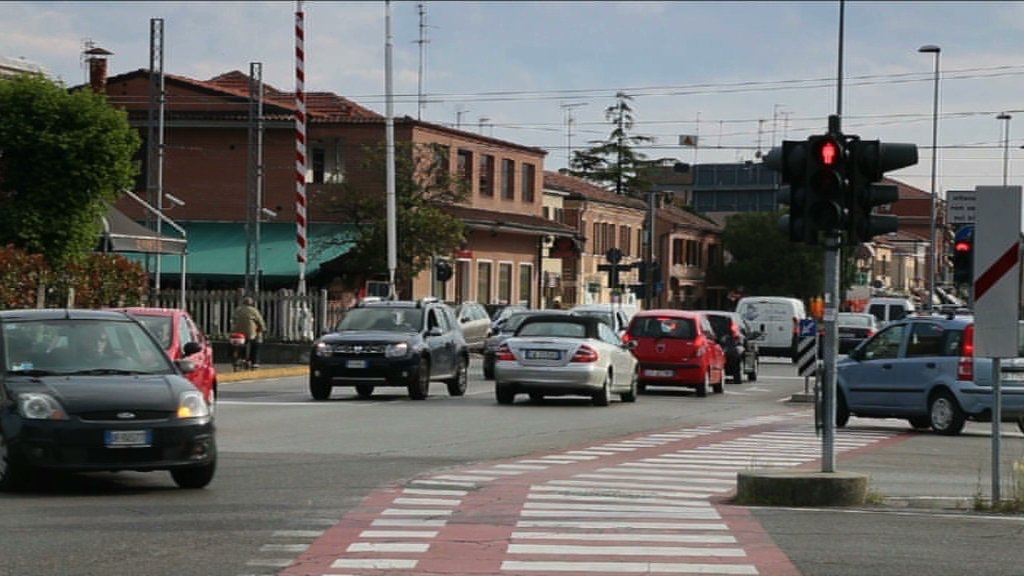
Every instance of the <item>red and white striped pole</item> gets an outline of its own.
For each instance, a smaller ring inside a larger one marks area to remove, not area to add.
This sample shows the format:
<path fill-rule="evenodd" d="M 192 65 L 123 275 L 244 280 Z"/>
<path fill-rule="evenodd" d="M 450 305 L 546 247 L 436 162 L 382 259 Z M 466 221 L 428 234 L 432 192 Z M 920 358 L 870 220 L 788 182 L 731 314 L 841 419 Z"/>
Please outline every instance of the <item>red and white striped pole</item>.
<path fill-rule="evenodd" d="M 307 258 L 307 209 L 306 186 L 306 104 L 304 90 L 304 14 L 302 10 L 302 1 L 298 0 L 295 18 L 295 39 L 296 77 L 295 100 L 296 109 L 295 116 L 296 142 L 296 190 L 297 260 L 299 268 L 299 277 L 298 294 L 306 294 L 305 277 Z"/>

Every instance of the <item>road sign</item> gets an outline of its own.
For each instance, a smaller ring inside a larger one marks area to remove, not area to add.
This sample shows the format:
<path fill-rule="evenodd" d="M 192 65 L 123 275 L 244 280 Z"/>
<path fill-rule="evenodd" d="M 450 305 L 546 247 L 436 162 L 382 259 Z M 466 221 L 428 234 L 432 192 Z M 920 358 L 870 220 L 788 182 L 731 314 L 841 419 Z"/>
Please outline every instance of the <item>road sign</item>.
<path fill-rule="evenodd" d="M 973 224 L 975 221 L 976 199 L 976 194 L 974 190 L 946 191 L 947 209 L 947 222 L 954 225 L 961 224 Z"/>
<path fill-rule="evenodd" d="M 815 319 L 808 318 L 800 320 L 799 327 L 799 335 L 801 338 L 808 337 L 817 337 L 817 327 Z"/>
<path fill-rule="evenodd" d="M 975 355 L 979 357 L 1000 358 L 1016 358 L 1018 351 L 1018 335 L 1020 280 L 1021 186 L 978 186 L 977 191 L 977 210 L 974 237 L 974 260 L 973 281 L 975 328 Z"/>
<path fill-rule="evenodd" d="M 802 336 L 798 342 L 797 351 L 797 362 L 798 372 L 800 376 L 808 377 L 815 375 L 817 367 L 817 335 L 810 337 L 806 337 Z"/>
<path fill-rule="evenodd" d="M 605 255 L 605 259 L 611 264 L 617 264 L 621 262 L 623 254 L 618 248 L 612 248 L 607 251 Z"/>

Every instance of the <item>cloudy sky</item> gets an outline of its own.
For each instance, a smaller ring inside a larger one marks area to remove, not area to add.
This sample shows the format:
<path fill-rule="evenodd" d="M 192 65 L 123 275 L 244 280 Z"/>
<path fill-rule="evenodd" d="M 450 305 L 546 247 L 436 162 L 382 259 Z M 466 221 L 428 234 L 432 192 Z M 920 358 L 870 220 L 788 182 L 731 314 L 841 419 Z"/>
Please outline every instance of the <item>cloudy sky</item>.
<path fill-rule="evenodd" d="M 646 155 L 692 162 L 754 161 L 782 139 L 802 139 L 826 129 L 827 116 L 838 111 L 839 2 L 513 2 L 401 1 L 391 2 L 395 112 L 549 150 L 546 169 L 565 167 L 568 151 L 606 137 L 611 129 L 603 113 L 620 90 L 634 96 L 635 132 L 657 139 Z M 873 2 L 849 0 L 845 4 L 842 107 L 843 130 L 866 139 L 916 143 L 920 148 L 920 164 L 894 173 L 899 180 L 930 191 L 935 54 L 917 52 L 923 44 L 941 46 L 937 171 L 939 192 L 1002 184 L 1004 151 L 1009 151 L 1009 184 L 1020 184 L 1024 171 L 1024 2 Z M 82 50 L 87 41 L 111 51 L 110 74 L 149 67 L 150 18 L 164 19 L 164 71 L 204 80 L 232 69 L 248 72 L 250 62 L 262 62 L 264 82 L 286 91 L 294 90 L 294 2 L 4 2 L 0 2 L 0 56 L 28 59 L 70 85 L 83 83 Z M 304 1 L 306 40 L 306 90 L 336 92 L 384 114 L 385 2 Z M 698 135 L 698 148 L 679 147 L 680 135 Z M 995 119 L 1003 111 L 1014 116 L 1008 121 Z M 426 104 L 417 104 L 420 83 Z"/>

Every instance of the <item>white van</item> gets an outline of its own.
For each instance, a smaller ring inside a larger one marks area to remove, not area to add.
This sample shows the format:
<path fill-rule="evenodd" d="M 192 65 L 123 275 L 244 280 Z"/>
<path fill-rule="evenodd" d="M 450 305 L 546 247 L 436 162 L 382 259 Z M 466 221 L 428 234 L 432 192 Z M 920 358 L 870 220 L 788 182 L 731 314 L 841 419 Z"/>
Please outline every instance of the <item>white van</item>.
<path fill-rule="evenodd" d="M 875 297 L 869 299 L 867 306 L 865 311 L 874 315 L 881 325 L 901 319 L 905 317 L 913 315 L 915 311 L 915 307 L 912 301 L 906 298 L 892 297 Z"/>
<path fill-rule="evenodd" d="M 799 322 L 807 317 L 803 302 L 797 298 L 765 296 L 761 297 L 753 296 L 741 298 L 737 304 L 736 311 L 747 324 L 752 333 L 752 338 L 758 345 L 759 355 L 794 358 L 799 335 Z"/>

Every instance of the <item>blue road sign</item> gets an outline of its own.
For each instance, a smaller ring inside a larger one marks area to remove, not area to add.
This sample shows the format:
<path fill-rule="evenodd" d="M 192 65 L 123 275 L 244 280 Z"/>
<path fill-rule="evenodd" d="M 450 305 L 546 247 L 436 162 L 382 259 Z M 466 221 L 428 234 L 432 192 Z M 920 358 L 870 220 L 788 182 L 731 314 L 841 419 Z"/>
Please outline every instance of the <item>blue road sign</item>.
<path fill-rule="evenodd" d="M 799 337 L 813 337 L 817 335 L 817 331 L 816 320 L 808 318 L 800 320 L 799 329 Z"/>

